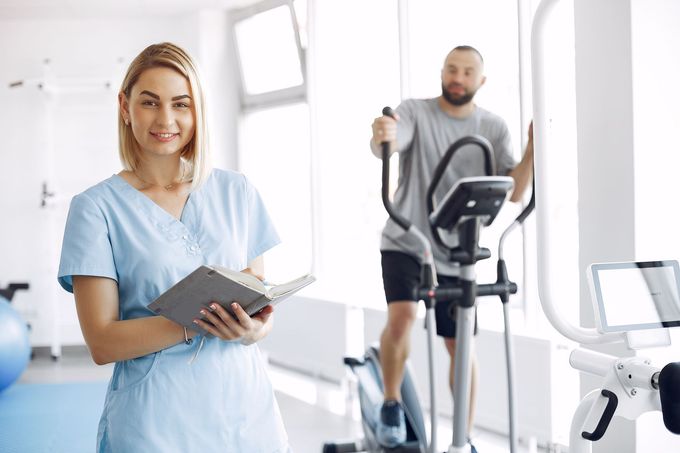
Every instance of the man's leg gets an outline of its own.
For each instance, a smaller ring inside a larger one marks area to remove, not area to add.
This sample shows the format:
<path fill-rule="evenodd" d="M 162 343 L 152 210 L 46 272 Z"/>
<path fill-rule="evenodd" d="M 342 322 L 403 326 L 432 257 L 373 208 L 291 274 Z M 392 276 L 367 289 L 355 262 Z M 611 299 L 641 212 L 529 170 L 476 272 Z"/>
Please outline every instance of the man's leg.
<path fill-rule="evenodd" d="M 406 431 L 405 416 L 401 402 L 400 388 L 404 373 L 405 363 L 408 357 L 410 349 L 410 332 L 415 319 L 417 304 L 411 301 L 394 301 L 388 304 L 388 320 L 381 336 L 380 361 L 383 375 L 384 393 L 384 400 L 382 405 L 379 409 L 376 436 L 381 445 L 391 448 L 398 446 L 406 441 Z"/>
<path fill-rule="evenodd" d="M 467 429 L 469 437 L 474 422 L 476 395 L 476 391 L 478 383 L 478 372 L 477 361 L 474 344 L 474 337 L 472 337 L 470 345 L 471 348 L 470 353 L 470 374 L 470 403 L 468 417 L 468 424 Z M 455 338 L 445 338 L 445 342 L 446 348 L 450 356 L 449 383 L 452 394 L 453 393 L 454 385 L 455 354 L 456 346 L 456 342 Z"/>
<path fill-rule="evenodd" d="M 406 441 L 406 428 L 405 417 L 401 402 L 400 389 L 404 374 L 405 365 L 410 349 L 410 333 L 416 317 L 417 305 L 412 299 L 414 289 L 418 287 L 420 279 L 420 265 L 416 259 L 404 253 L 383 251 L 382 258 L 383 281 L 388 308 L 386 324 L 381 336 L 380 357 L 384 388 L 384 401 L 377 415 L 378 422 L 376 434 L 378 440 L 384 447 L 394 447 Z"/>
<path fill-rule="evenodd" d="M 412 301 L 393 301 L 388 306 L 388 319 L 380 340 L 380 359 L 383 376 L 384 390 L 384 399 L 401 401 L 400 388 L 404 373 L 405 363 L 410 353 L 410 333 L 416 316 L 417 304 Z"/>

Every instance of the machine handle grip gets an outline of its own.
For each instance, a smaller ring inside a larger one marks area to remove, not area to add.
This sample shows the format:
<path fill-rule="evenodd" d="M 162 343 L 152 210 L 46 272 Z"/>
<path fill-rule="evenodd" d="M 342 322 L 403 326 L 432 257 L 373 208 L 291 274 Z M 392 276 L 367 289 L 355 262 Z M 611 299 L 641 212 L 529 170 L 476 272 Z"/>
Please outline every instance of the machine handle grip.
<path fill-rule="evenodd" d="M 593 442 L 601 439 L 605 433 L 612 419 L 618 404 L 618 397 L 612 392 L 602 388 L 601 394 L 608 399 L 608 401 L 604 411 L 594 431 L 590 433 L 583 431 L 581 435 L 585 439 Z"/>
<path fill-rule="evenodd" d="M 380 143 L 382 152 L 382 198 L 383 204 L 391 219 L 404 230 L 407 231 L 411 228 L 411 222 L 396 212 L 389 198 L 389 163 L 390 155 L 389 142 L 385 141 Z M 382 111 L 383 115 L 394 118 L 395 114 L 392 108 L 388 106 L 385 106 Z"/>
<path fill-rule="evenodd" d="M 6 299 L 11 302 L 15 292 L 18 290 L 28 290 L 30 286 L 29 283 L 10 283 L 6 289 L 0 289 L 0 297 Z"/>
<path fill-rule="evenodd" d="M 666 365 L 661 371 L 659 375 L 659 393 L 663 418 L 664 423 L 668 430 L 675 434 L 680 434 L 680 362 L 673 362 Z"/>
<path fill-rule="evenodd" d="M 25 290 L 29 289 L 29 284 L 27 283 L 10 283 L 9 285 L 9 289 L 18 290 Z"/>
<path fill-rule="evenodd" d="M 385 106 L 382 110 L 382 113 L 384 116 L 388 116 L 392 118 L 395 118 L 395 114 L 394 110 L 390 107 L 389 106 Z"/>

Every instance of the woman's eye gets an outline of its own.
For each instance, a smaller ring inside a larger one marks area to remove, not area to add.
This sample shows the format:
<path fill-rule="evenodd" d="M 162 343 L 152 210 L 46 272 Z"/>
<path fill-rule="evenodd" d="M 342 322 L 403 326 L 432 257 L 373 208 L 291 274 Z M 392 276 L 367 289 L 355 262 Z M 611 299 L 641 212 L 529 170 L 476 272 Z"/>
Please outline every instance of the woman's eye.
<path fill-rule="evenodd" d="M 151 101 L 147 100 L 142 102 L 142 105 L 147 106 L 155 106 L 158 104 L 154 101 Z"/>
<path fill-rule="evenodd" d="M 189 108 L 189 105 L 185 103 L 178 103 L 174 105 L 177 107 L 180 108 Z"/>

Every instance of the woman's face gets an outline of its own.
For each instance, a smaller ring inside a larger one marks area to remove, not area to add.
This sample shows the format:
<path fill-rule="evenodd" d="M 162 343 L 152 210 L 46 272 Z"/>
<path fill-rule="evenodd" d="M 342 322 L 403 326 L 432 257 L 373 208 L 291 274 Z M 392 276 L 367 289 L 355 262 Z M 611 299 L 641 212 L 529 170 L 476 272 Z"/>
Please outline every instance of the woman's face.
<path fill-rule="evenodd" d="M 167 156 L 181 153 L 194 135 L 195 129 L 195 111 L 189 82 L 183 75 L 173 69 L 162 67 L 156 67 L 144 71 L 132 88 L 129 98 L 121 95 L 121 109 L 127 116 L 142 157 Z"/>

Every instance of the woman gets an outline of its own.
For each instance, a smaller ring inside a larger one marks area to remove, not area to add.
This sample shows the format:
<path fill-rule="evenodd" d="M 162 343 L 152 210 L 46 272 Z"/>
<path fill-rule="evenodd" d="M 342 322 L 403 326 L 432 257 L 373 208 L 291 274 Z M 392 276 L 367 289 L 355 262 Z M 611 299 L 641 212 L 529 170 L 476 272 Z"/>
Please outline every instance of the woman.
<path fill-rule="evenodd" d="M 236 320 L 221 308 L 196 314 L 195 322 L 215 337 L 204 338 L 163 317 L 156 316 L 145 307 L 167 289 L 202 264 L 216 264 L 263 277 L 263 253 L 280 242 L 259 195 L 246 178 L 238 173 L 211 169 L 208 164 L 206 116 L 201 84 L 191 57 L 172 43 L 151 45 L 133 60 L 123 81 L 119 97 L 119 151 L 125 169 L 73 198 L 66 226 L 58 280 L 65 289 L 74 293 L 81 329 L 96 364 L 115 362 L 99 427 L 97 452 L 289 452 L 287 438 L 272 388 L 256 344 L 272 327 L 271 307 L 249 318 L 235 303 Z"/>

